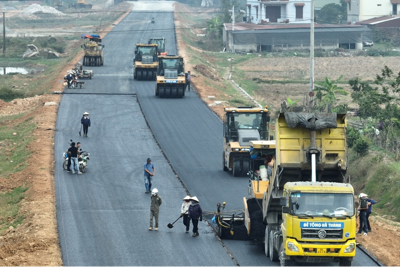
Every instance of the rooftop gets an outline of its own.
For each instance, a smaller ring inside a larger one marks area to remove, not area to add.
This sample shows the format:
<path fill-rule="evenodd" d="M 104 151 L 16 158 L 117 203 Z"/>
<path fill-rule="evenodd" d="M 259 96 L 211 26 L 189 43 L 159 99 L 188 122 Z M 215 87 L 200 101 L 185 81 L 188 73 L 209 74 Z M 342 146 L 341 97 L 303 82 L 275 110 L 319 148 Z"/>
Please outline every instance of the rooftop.
<path fill-rule="evenodd" d="M 239 22 L 241 23 L 235 23 L 234 27 L 234 31 L 264 30 L 285 29 L 307 29 L 311 28 L 309 23 L 305 24 L 295 24 L 279 23 L 259 24 L 249 23 L 243 22 Z M 316 29 L 321 28 L 341 28 L 339 29 L 348 28 L 359 28 L 364 26 L 362 25 L 354 25 L 340 24 L 342 25 L 334 24 L 315 24 L 314 26 Z M 224 26 L 227 31 L 232 31 L 232 23 L 224 23 Z"/>

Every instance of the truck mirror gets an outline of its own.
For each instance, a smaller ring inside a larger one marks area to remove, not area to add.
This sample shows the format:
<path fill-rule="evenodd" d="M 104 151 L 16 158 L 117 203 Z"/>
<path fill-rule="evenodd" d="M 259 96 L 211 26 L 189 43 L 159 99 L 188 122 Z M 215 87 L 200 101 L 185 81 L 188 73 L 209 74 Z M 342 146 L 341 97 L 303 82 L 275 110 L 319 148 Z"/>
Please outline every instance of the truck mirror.
<path fill-rule="evenodd" d="M 282 206 L 286 206 L 287 200 L 287 198 L 285 197 L 281 197 L 280 200 L 280 205 Z"/>
<path fill-rule="evenodd" d="M 282 209 L 282 213 L 290 213 L 290 208 L 286 206 L 285 205 Z"/>

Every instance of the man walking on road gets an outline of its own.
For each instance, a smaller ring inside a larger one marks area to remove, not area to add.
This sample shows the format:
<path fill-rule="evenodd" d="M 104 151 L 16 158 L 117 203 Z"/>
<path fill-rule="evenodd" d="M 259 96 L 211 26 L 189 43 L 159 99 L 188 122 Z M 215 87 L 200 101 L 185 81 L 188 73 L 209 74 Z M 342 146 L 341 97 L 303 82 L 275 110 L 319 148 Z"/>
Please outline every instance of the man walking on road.
<path fill-rule="evenodd" d="M 367 219 L 366 219 L 368 208 L 370 204 L 367 200 L 367 196 L 368 197 L 365 193 L 361 193 L 359 196 L 360 201 L 359 210 L 360 225 L 359 229 L 357 233 L 361 235 L 364 230 L 364 235 L 367 235 L 368 231 Z"/>
<path fill-rule="evenodd" d="M 144 165 L 144 180 L 146 192 L 144 193 L 150 193 L 152 184 L 152 178 L 154 175 L 155 171 L 154 164 L 152 163 L 150 158 L 148 158 L 146 163 Z"/>
<path fill-rule="evenodd" d="M 83 116 L 81 120 L 81 124 L 83 125 L 83 131 L 84 135 L 82 136 L 87 137 L 88 131 L 88 127 L 92 126 L 91 125 L 91 122 L 89 117 L 89 113 L 84 111 Z"/>
<path fill-rule="evenodd" d="M 190 91 L 191 79 L 191 75 L 189 70 L 186 75 L 186 79 L 187 91 Z"/>
<path fill-rule="evenodd" d="M 157 231 L 159 226 L 159 207 L 160 207 L 162 203 L 162 199 L 161 198 L 158 194 L 158 191 L 155 187 L 152 191 L 151 201 L 150 214 L 150 225 L 149 230 L 152 231 L 153 229 L 153 217 L 155 220 L 155 226 L 154 230 Z"/>
<path fill-rule="evenodd" d="M 197 197 L 195 196 L 191 198 L 191 204 L 189 207 L 188 212 L 189 216 L 192 221 L 193 225 L 193 232 L 192 236 L 195 237 L 199 235 L 198 230 L 198 224 L 199 220 L 202 221 L 202 209 L 199 203 L 199 201 Z"/>

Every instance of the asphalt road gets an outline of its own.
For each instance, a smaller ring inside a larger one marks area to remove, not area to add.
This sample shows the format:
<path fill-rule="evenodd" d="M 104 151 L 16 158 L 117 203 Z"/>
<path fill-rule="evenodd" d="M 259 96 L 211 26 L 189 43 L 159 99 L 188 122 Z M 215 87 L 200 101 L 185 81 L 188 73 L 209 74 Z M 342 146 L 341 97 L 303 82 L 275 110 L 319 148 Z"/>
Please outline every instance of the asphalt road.
<path fill-rule="evenodd" d="M 222 123 L 194 93 L 189 91 L 183 99 L 161 99 L 154 96 L 155 83 L 151 81 L 133 81 L 132 64 L 135 43 L 147 41 L 149 37 L 162 36 L 167 39 L 166 49 L 171 54 L 177 54 L 171 2 L 134 2 L 135 9 L 103 39 L 105 66 L 92 68 L 95 73 L 94 79 L 85 81 L 84 89 L 67 89 L 60 104 L 55 141 L 57 215 L 61 248 L 65 265 L 235 265 L 237 261 L 241 265 L 278 265 L 268 260 L 259 246 L 250 241 L 223 241 L 234 260 L 215 236 L 206 222 L 200 222 L 200 236 L 195 238 L 185 233 L 182 222 L 178 221 L 173 229 L 166 228 L 167 224 L 174 221 L 179 215 L 180 206 L 187 190 L 199 198 L 203 210 L 213 212 L 218 202 L 227 201 L 227 210 L 242 209 L 242 197 L 247 195 L 247 178 L 235 178 L 222 170 Z M 158 188 L 163 201 L 160 211 L 160 230 L 156 232 L 148 231 L 150 196 L 144 193 L 143 166 L 147 157 L 152 157 L 156 170 L 153 186 Z M 87 170 L 83 175 L 73 175 L 62 170 L 62 152 L 67 149 L 70 139 L 82 142 L 82 148 L 91 154 Z M 87 138 L 79 137 L 80 117 L 85 110 L 90 113 L 92 124 Z M 360 259 L 359 252 L 353 265 L 375 265 L 364 256 Z M 156 24 L 149 23 L 152 17 L 156 18 Z"/>

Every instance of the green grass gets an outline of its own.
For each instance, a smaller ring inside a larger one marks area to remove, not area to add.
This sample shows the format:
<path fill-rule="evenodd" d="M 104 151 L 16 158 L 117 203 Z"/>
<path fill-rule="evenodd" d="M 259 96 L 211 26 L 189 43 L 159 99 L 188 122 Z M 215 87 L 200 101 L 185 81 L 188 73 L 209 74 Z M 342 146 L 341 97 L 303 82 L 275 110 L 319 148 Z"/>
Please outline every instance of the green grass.
<path fill-rule="evenodd" d="M 14 126 L 6 126 L 0 127 L 0 172 L 1 178 L 6 178 L 12 173 L 18 172 L 25 168 L 26 164 L 26 161 L 31 153 L 26 149 L 27 145 L 35 138 L 32 135 L 33 130 L 37 127 L 35 125 L 30 118 L 19 124 Z M 15 131 L 16 135 L 12 135 Z"/>
<path fill-rule="evenodd" d="M 0 232 L 2 232 L 11 226 L 15 227 L 23 222 L 24 216 L 18 216 L 20 205 L 21 200 L 23 200 L 25 196 L 24 195 L 25 191 L 29 188 L 25 187 L 18 187 L 9 192 L 1 192 L 0 195 Z"/>

